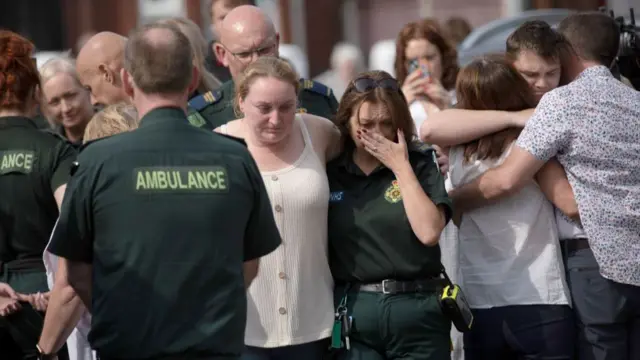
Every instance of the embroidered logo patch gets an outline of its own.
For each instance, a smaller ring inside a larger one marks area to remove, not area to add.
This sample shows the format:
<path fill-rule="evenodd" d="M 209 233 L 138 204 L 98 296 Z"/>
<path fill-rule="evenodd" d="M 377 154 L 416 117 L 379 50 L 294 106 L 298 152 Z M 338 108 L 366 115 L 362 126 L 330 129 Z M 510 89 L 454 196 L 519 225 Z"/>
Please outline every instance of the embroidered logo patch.
<path fill-rule="evenodd" d="M 395 181 L 392 181 L 391 186 L 386 190 L 384 195 L 385 199 L 386 200 L 390 203 L 396 203 L 402 200 L 402 196 L 397 180 L 393 180 Z"/>

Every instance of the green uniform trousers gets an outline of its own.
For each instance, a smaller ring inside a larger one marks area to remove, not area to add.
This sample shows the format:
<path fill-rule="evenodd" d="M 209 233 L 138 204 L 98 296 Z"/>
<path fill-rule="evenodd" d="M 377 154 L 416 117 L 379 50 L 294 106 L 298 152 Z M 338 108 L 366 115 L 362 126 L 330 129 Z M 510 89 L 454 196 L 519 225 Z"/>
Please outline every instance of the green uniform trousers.
<path fill-rule="evenodd" d="M 347 296 L 347 303 L 348 315 L 353 317 L 352 332 L 350 338 L 351 350 L 342 352 L 337 358 L 341 360 L 384 360 L 388 359 L 437 360 L 451 360 L 451 349 L 450 336 L 451 322 L 442 312 L 438 303 L 436 291 L 421 293 L 386 294 L 351 290 Z M 344 287 L 337 287 L 335 291 L 334 300 L 337 307 L 345 293 Z"/>
<path fill-rule="evenodd" d="M 35 310 L 27 303 L 22 303 L 22 309 L 16 313 L 12 314 L 4 318 L 0 316 L 0 347 L 2 355 L 0 358 L 15 359 L 37 359 L 37 353 L 36 345 L 43 327 L 44 314 Z M 25 269 L 15 270 L 4 264 L 0 277 L 0 281 L 8 284 L 17 292 L 27 294 L 49 291 L 45 272 L 40 269 Z"/>

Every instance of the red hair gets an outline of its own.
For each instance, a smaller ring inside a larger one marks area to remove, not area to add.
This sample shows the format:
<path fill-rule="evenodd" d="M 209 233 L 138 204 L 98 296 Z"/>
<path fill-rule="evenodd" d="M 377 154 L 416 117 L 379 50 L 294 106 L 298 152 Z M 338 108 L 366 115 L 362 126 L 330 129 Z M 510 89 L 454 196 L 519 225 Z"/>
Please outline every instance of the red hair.
<path fill-rule="evenodd" d="M 438 48 L 441 54 L 443 72 L 441 82 L 444 88 L 451 91 L 455 86 L 456 79 L 459 68 L 457 62 L 457 51 L 443 35 L 440 25 L 434 19 L 424 19 L 421 21 L 413 22 L 405 25 L 398 35 L 396 43 L 396 51 L 395 66 L 396 77 L 399 83 L 403 84 L 408 74 L 407 65 L 407 60 L 405 54 L 406 46 L 410 40 L 419 39 L 424 39 Z"/>
<path fill-rule="evenodd" d="M 24 110 L 29 98 L 40 84 L 39 75 L 36 64 L 32 57 L 34 46 L 31 42 L 19 35 L 10 31 L 0 30 L 0 109 Z"/>

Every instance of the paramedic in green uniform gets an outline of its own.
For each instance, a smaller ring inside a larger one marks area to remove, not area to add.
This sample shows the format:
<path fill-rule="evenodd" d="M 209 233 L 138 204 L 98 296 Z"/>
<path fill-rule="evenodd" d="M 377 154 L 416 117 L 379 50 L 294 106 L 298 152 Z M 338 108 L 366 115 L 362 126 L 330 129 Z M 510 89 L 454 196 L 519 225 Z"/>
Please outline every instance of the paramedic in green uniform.
<path fill-rule="evenodd" d="M 278 56 L 279 36 L 273 23 L 265 13 L 256 6 L 244 5 L 231 10 L 224 19 L 220 31 L 220 40 L 214 45 L 218 57 L 230 71 L 233 79 L 237 79 L 247 66 L 260 56 Z M 242 118 L 241 114 L 234 113 L 235 84 L 232 80 L 226 82 L 216 91 L 203 94 L 190 100 L 189 104 L 191 109 L 190 117 L 196 116 L 195 110 L 210 123 L 204 128 L 216 128 L 232 120 Z M 337 109 L 338 103 L 331 89 L 320 83 L 309 80 L 300 79 L 302 91 L 299 95 L 298 112 L 306 112 L 333 120 Z"/>
<path fill-rule="evenodd" d="M 71 178 L 58 223 L 53 233 L 49 251 L 67 262 L 69 283 L 92 314 L 90 342 L 102 360 L 121 359 L 237 359 L 243 350 L 246 315 L 246 287 L 257 273 L 259 258 L 273 251 L 280 243 L 280 238 L 259 171 L 245 145 L 240 141 L 194 127 L 187 122 L 185 111 L 188 96 L 197 85 L 188 39 L 174 25 L 153 23 L 134 31 L 125 47 L 125 69 L 121 74 L 126 91 L 131 97 L 141 119 L 138 130 L 91 142 L 80 153 L 76 170 Z"/>
<path fill-rule="evenodd" d="M 75 159 L 75 152 L 60 136 L 39 130 L 30 118 L 35 115 L 38 106 L 40 81 L 38 71 L 32 58 L 33 44 L 16 34 L 8 31 L 0 31 L 0 57 L 2 61 L 0 67 L 0 153 L 0 228 L 3 234 L 0 238 L 0 283 L 6 283 L 20 294 L 35 294 L 49 292 L 43 260 L 43 253 L 57 218 L 59 205 L 63 198 L 72 163 Z M 15 359 L 30 358 L 37 355 L 35 348 L 44 317 L 25 303 L 21 310 L 0 319 L 0 358 Z M 43 295 L 39 294 L 37 299 L 42 300 Z"/>
<path fill-rule="evenodd" d="M 342 359 L 382 360 L 387 359 L 439 360 L 450 359 L 450 320 L 441 312 L 437 298 L 445 283 L 440 276 L 442 267 L 438 242 L 440 234 L 451 215 L 450 201 L 445 190 L 443 178 L 435 162 L 432 150 L 422 148 L 410 141 L 414 135 L 414 127 L 405 98 L 400 91 L 396 80 L 384 72 L 376 71 L 362 74 L 347 87 L 336 118 L 345 138 L 345 149 L 342 155 L 326 165 L 331 190 L 328 225 L 330 267 L 336 284 L 335 293 L 336 307 L 346 298 L 347 315 L 354 317 L 350 340 L 351 348 L 342 354 Z"/>

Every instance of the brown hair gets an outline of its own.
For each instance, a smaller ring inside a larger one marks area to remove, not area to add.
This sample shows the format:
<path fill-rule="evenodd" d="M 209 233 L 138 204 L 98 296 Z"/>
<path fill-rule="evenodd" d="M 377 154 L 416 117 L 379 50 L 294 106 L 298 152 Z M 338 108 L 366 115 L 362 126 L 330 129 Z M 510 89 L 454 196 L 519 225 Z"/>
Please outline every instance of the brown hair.
<path fill-rule="evenodd" d="M 119 103 L 107 107 L 95 114 L 86 126 L 82 142 L 86 142 L 125 132 L 133 130 L 138 127 L 138 117 L 136 109 L 131 105 L 124 103 Z"/>
<path fill-rule="evenodd" d="M 405 54 L 405 50 L 409 40 L 424 39 L 436 46 L 439 50 L 441 54 L 443 72 L 441 81 L 444 88 L 448 90 L 452 89 L 455 85 L 456 77 L 459 70 L 457 59 L 457 51 L 441 33 L 439 25 L 434 25 L 434 20 L 430 19 L 426 19 L 421 21 L 407 24 L 400 32 L 397 38 L 396 45 L 396 55 L 394 69 L 395 67 L 396 76 L 400 84 L 404 82 L 408 74 L 407 65 L 407 60 Z"/>
<path fill-rule="evenodd" d="M 577 55 L 582 59 L 596 62 L 610 68 L 618 54 L 620 41 L 620 30 L 614 19 L 604 13 L 596 12 L 586 12 L 584 13 L 573 14 L 562 20 L 558 26 L 558 32 L 563 35 Z"/>
<path fill-rule="evenodd" d="M 2 30 L 0 32 L 0 108 L 5 109 L 24 111 L 29 101 L 29 97 L 33 95 L 40 85 L 39 75 L 35 61 L 32 57 L 34 46 L 31 42 L 19 35 L 10 31 Z"/>
<path fill-rule="evenodd" d="M 205 66 L 205 55 L 207 51 L 207 43 L 200 29 L 197 24 L 190 20 L 185 18 L 171 18 L 169 19 L 161 20 L 160 22 L 177 26 L 189 40 L 192 50 L 194 66 L 198 69 L 200 80 L 198 88 L 198 91 L 203 94 L 216 89 L 220 87 L 221 83 Z"/>
<path fill-rule="evenodd" d="M 561 51 L 565 47 L 566 43 L 564 37 L 557 32 L 546 22 L 539 20 L 532 20 L 524 23 L 517 28 L 508 38 L 506 42 L 506 50 L 511 60 L 515 60 L 521 51 L 526 50 L 532 51 L 537 55 L 546 60 L 560 60 Z"/>
<path fill-rule="evenodd" d="M 517 111 L 535 107 L 535 98 L 527 82 L 512 65 L 510 60 L 503 55 L 490 55 L 473 61 L 461 70 L 457 80 L 456 89 L 458 103 L 457 107 L 462 109 L 477 110 L 490 110 Z M 500 157 L 509 144 L 518 137 L 521 129 L 507 129 L 481 138 L 477 140 L 464 144 L 464 157 L 466 161 L 472 160 L 474 156 L 479 160 L 492 159 Z"/>
<path fill-rule="evenodd" d="M 177 26 L 168 24 L 156 23 L 151 23 L 134 30 L 125 46 L 124 67 L 131 75 L 136 86 L 143 92 L 147 94 L 176 94 L 185 91 L 192 81 L 193 56 L 190 42 Z M 148 34 L 153 30 L 164 30 L 163 33 L 169 33 L 161 38 L 156 36 L 152 39 Z"/>
<path fill-rule="evenodd" d="M 257 78 L 271 77 L 285 82 L 291 84 L 294 88 L 296 94 L 298 94 L 301 87 L 298 75 L 289 62 L 280 58 L 271 56 L 261 56 L 247 67 L 235 83 L 235 87 L 236 95 L 234 101 L 234 109 L 236 116 L 241 116 L 241 112 L 239 108 L 239 104 L 240 100 L 244 100 L 249 92 L 251 86 Z"/>
<path fill-rule="evenodd" d="M 335 123 L 341 131 L 344 140 L 344 144 L 348 146 L 354 146 L 354 142 L 350 135 L 350 120 L 354 114 L 354 112 L 358 112 L 362 104 L 366 102 L 370 102 L 376 104 L 384 104 L 387 108 L 391 116 L 391 121 L 395 130 L 401 129 L 408 143 L 413 139 L 415 127 L 408 106 L 406 99 L 400 90 L 400 84 L 396 90 L 376 87 L 371 90 L 363 92 L 358 91 L 355 86 L 355 82 L 361 79 L 370 79 L 376 82 L 389 79 L 397 82 L 391 75 L 383 71 L 369 71 L 361 74 L 355 79 L 349 83 L 341 99 L 337 113 Z"/>
<path fill-rule="evenodd" d="M 461 43 L 472 31 L 472 27 L 466 19 L 459 17 L 451 17 L 446 21 L 445 25 L 446 33 L 448 37 L 452 43 L 457 45 Z"/>

